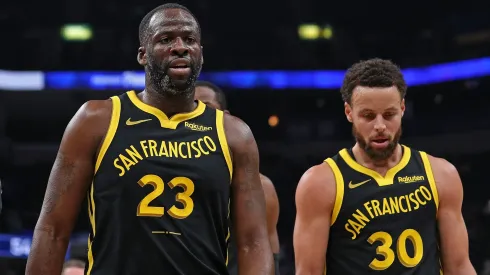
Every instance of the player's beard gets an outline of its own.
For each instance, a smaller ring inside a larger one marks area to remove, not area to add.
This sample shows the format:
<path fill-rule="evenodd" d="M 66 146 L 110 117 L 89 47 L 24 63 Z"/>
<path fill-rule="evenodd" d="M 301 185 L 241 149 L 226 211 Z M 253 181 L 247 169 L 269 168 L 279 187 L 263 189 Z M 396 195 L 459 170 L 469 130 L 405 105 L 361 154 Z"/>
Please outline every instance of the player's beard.
<path fill-rule="evenodd" d="M 154 90 L 162 95 L 167 96 L 180 96 L 189 97 L 193 95 L 195 83 L 201 71 L 202 66 L 201 62 L 197 62 L 190 58 L 190 66 L 191 72 L 186 80 L 174 80 L 168 75 L 168 71 L 170 67 L 170 61 L 164 61 L 159 63 L 150 56 L 148 56 L 148 64 L 146 67 L 147 72 L 149 76 L 150 85 L 153 86 Z"/>
<path fill-rule="evenodd" d="M 367 141 L 357 130 L 354 123 L 352 127 L 352 132 L 354 137 L 362 150 L 364 150 L 368 157 L 375 161 L 382 161 L 387 159 L 392 156 L 398 144 L 402 134 L 402 127 L 400 127 L 394 136 L 389 136 L 389 143 L 387 147 L 383 149 L 375 149 L 370 145 L 370 141 Z"/>

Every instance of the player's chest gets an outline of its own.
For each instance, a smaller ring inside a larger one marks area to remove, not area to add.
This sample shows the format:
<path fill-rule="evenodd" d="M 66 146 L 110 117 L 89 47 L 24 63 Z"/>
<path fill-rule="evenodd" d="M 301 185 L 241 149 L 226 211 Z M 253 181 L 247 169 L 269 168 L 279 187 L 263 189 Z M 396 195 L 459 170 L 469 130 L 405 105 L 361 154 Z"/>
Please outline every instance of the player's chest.
<path fill-rule="evenodd" d="M 230 177 L 219 139 L 211 132 L 190 133 L 186 131 L 151 131 L 145 132 L 139 131 L 134 133 L 130 132 L 122 133 L 114 139 L 105 157 L 104 166 L 99 172 L 109 188 L 119 188 L 131 190 L 146 185 L 156 185 L 160 182 L 164 182 L 166 187 L 171 189 L 175 186 L 192 189 L 191 185 L 200 187 L 203 192 L 212 192 L 225 188 L 229 188 Z"/>
<path fill-rule="evenodd" d="M 125 131 L 116 137 L 109 148 L 108 154 L 114 159 L 113 166 L 123 174 L 139 166 L 146 168 L 150 166 L 154 169 L 159 167 L 166 166 L 182 167 L 188 169 L 194 166 L 207 166 L 207 164 L 215 164 L 214 162 L 222 157 L 221 143 L 214 132 L 190 132 L 183 129 L 178 129 L 173 131 L 164 129 L 153 129 L 146 131 Z"/>

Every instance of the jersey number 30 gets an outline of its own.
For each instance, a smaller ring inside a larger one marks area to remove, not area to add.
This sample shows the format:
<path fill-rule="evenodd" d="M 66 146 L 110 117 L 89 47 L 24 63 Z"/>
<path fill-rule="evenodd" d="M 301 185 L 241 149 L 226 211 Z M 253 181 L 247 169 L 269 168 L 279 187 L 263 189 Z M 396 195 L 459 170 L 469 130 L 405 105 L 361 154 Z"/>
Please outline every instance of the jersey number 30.
<path fill-rule="evenodd" d="M 416 267 L 420 262 L 423 256 L 423 243 L 420 235 L 415 229 L 406 229 L 399 235 L 396 247 L 396 251 L 397 257 L 402 265 L 408 268 Z M 382 244 L 376 248 L 376 253 L 384 258 L 383 260 L 374 259 L 369 265 L 371 269 L 380 271 L 389 268 L 393 263 L 395 259 L 395 253 L 391 247 L 393 243 L 392 237 L 387 232 L 375 232 L 368 239 L 369 244 L 373 244 L 378 241 Z M 414 254 L 412 258 L 408 253 L 406 247 L 407 240 L 410 240 L 414 248 Z"/>
<path fill-rule="evenodd" d="M 138 205 L 137 210 L 137 216 L 162 217 L 165 211 L 164 207 L 156 206 L 148 206 L 151 202 L 164 193 L 165 184 L 162 178 L 156 175 L 149 174 L 142 177 L 137 183 L 142 187 L 150 185 L 155 189 L 144 197 Z M 173 188 L 177 186 L 182 187 L 184 191 L 177 194 L 176 197 L 176 201 L 182 204 L 184 208 L 179 208 L 174 205 L 166 212 L 172 217 L 178 219 L 186 219 L 193 211 L 194 203 L 191 197 L 194 191 L 194 184 L 192 180 L 186 177 L 176 177 L 167 183 L 170 188 Z"/>

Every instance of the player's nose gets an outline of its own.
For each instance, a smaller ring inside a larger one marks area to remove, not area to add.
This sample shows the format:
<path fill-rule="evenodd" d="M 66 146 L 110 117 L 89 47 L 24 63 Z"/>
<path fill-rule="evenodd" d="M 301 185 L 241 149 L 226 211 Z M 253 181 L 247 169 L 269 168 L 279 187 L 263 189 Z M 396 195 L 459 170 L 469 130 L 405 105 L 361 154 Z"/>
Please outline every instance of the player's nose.
<path fill-rule="evenodd" d="M 175 39 L 173 44 L 172 47 L 172 52 L 174 55 L 183 56 L 187 55 L 188 53 L 188 48 L 183 39 L 179 37 L 180 38 Z"/>
<path fill-rule="evenodd" d="M 384 122 L 384 118 L 383 120 L 382 116 L 378 116 L 375 121 L 374 127 L 375 131 L 380 132 L 384 132 L 386 129 L 386 124 Z"/>

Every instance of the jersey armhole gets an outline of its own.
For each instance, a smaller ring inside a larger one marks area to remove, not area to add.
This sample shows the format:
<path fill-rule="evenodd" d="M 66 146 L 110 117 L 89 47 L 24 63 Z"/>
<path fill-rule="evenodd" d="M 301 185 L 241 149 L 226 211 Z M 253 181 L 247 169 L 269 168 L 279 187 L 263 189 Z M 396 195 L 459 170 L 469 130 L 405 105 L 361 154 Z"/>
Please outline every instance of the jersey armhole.
<path fill-rule="evenodd" d="M 426 153 L 420 150 L 420 154 L 428 180 L 433 196 L 436 207 L 436 210 L 438 210 L 439 202 L 438 192 L 435 180 L 430 162 Z"/>
<path fill-rule="evenodd" d="M 99 152 L 97 156 L 95 168 L 94 175 L 96 174 L 102 162 L 103 158 L 107 151 L 116 133 L 118 126 L 120 118 L 121 108 L 121 102 L 118 96 L 111 97 L 112 103 L 112 112 L 109 126 L 106 134 L 104 138 Z"/>
<path fill-rule="evenodd" d="M 230 176 L 230 183 L 231 183 L 233 172 L 233 168 L 231 156 L 224 128 L 224 112 L 220 110 L 216 110 L 216 125 L 217 133 L 219 141 L 226 163 L 227 164 Z"/>
<path fill-rule="evenodd" d="M 336 193 L 333 211 L 332 210 L 331 222 L 331 226 L 334 224 L 337 218 L 341 208 L 343 200 L 344 194 L 344 180 L 339 168 L 333 159 L 329 158 L 324 161 L 331 167 L 331 168 L 334 174 L 335 181 L 336 187 Z"/>

